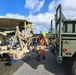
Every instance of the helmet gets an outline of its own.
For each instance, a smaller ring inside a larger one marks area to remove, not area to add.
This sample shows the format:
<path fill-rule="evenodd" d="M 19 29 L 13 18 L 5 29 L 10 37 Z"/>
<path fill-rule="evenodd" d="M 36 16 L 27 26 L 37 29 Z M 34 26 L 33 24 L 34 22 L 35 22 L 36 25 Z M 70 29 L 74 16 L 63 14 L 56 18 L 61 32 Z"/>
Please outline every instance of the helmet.
<path fill-rule="evenodd" d="M 43 32 L 40 34 L 44 37 L 46 37 L 46 33 L 44 32 Z"/>

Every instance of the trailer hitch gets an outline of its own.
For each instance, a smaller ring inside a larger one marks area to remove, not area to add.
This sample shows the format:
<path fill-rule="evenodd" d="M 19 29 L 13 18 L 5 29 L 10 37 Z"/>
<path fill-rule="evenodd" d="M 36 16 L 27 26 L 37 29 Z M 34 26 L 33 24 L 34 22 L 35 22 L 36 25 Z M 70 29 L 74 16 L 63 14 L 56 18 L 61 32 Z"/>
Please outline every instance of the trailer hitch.
<path fill-rule="evenodd" d="M 62 63 L 62 58 L 63 57 L 59 56 L 57 57 L 57 61 L 59 64 Z"/>

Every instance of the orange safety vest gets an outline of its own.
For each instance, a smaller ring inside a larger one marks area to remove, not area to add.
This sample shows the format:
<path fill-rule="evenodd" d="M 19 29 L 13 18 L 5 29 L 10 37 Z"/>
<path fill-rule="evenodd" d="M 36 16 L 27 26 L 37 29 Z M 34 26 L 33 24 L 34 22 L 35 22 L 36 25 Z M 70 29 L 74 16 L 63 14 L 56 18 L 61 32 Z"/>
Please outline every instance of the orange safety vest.
<path fill-rule="evenodd" d="M 48 40 L 45 38 L 41 36 L 39 36 L 37 37 L 38 43 L 38 45 L 42 46 L 46 46 L 48 44 Z M 38 53 L 40 53 L 44 54 L 45 52 L 45 50 L 38 50 Z"/>
<path fill-rule="evenodd" d="M 40 35 L 37 39 L 38 41 L 38 45 L 45 46 L 48 44 L 48 40 L 45 38 L 41 36 Z"/>

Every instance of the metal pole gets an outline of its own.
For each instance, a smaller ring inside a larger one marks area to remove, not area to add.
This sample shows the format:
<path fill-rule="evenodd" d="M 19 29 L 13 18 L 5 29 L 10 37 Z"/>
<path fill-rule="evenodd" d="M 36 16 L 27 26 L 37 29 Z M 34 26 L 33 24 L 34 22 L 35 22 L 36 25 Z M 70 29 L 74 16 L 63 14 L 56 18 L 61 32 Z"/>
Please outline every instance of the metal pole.
<path fill-rule="evenodd" d="M 22 43 L 20 35 L 19 27 L 17 25 L 16 27 L 17 31 L 17 35 L 19 39 L 21 48 L 22 51 L 23 48 Z"/>
<path fill-rule="evenodd" d="M 54 8 L 54 14 L 56 14 L 56 0 L 53 0 Z"/>
<path fill-rule="evenodd" d="M 62 19 L 61 18 L 62 14 L 61 16 L 62 12 L 61 11 L 62 11 L 61 4 L 60 6 L 60 13 L 59 11 L 60 15 L 59 26 L 59 54 L 58 59 L 58 63 L 61 63 L 62 61 L 61 51 L 62 53 L 61 45 L 62 47 L 61 38 L 62 37 L 61 34 L 62 32 L 61 31 Z"/>
<path fill-rule="evenodd" d="M 51 20 L 51 42 L 52 44 L 52 39 L 53 39 L 52 35 L 54 34 L 52 34 L 53 26 L 52 28 L 53 22 L 53 20 Z"/>
<path fill-rule="evenodd" d="M 26 22 L 24 22 L 24 32 L 26 35 Z"/>

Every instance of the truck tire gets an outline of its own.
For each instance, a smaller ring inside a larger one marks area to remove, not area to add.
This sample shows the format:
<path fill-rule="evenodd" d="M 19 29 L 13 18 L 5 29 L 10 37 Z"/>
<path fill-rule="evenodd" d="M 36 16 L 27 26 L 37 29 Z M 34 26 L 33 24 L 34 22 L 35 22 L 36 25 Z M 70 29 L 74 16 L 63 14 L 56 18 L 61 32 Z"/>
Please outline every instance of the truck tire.
<path fill-rule="evenodd" d="M 75 61 L 72 66 L 72 74 L 75 75 L 76 75 L 76 61 Z"/>

